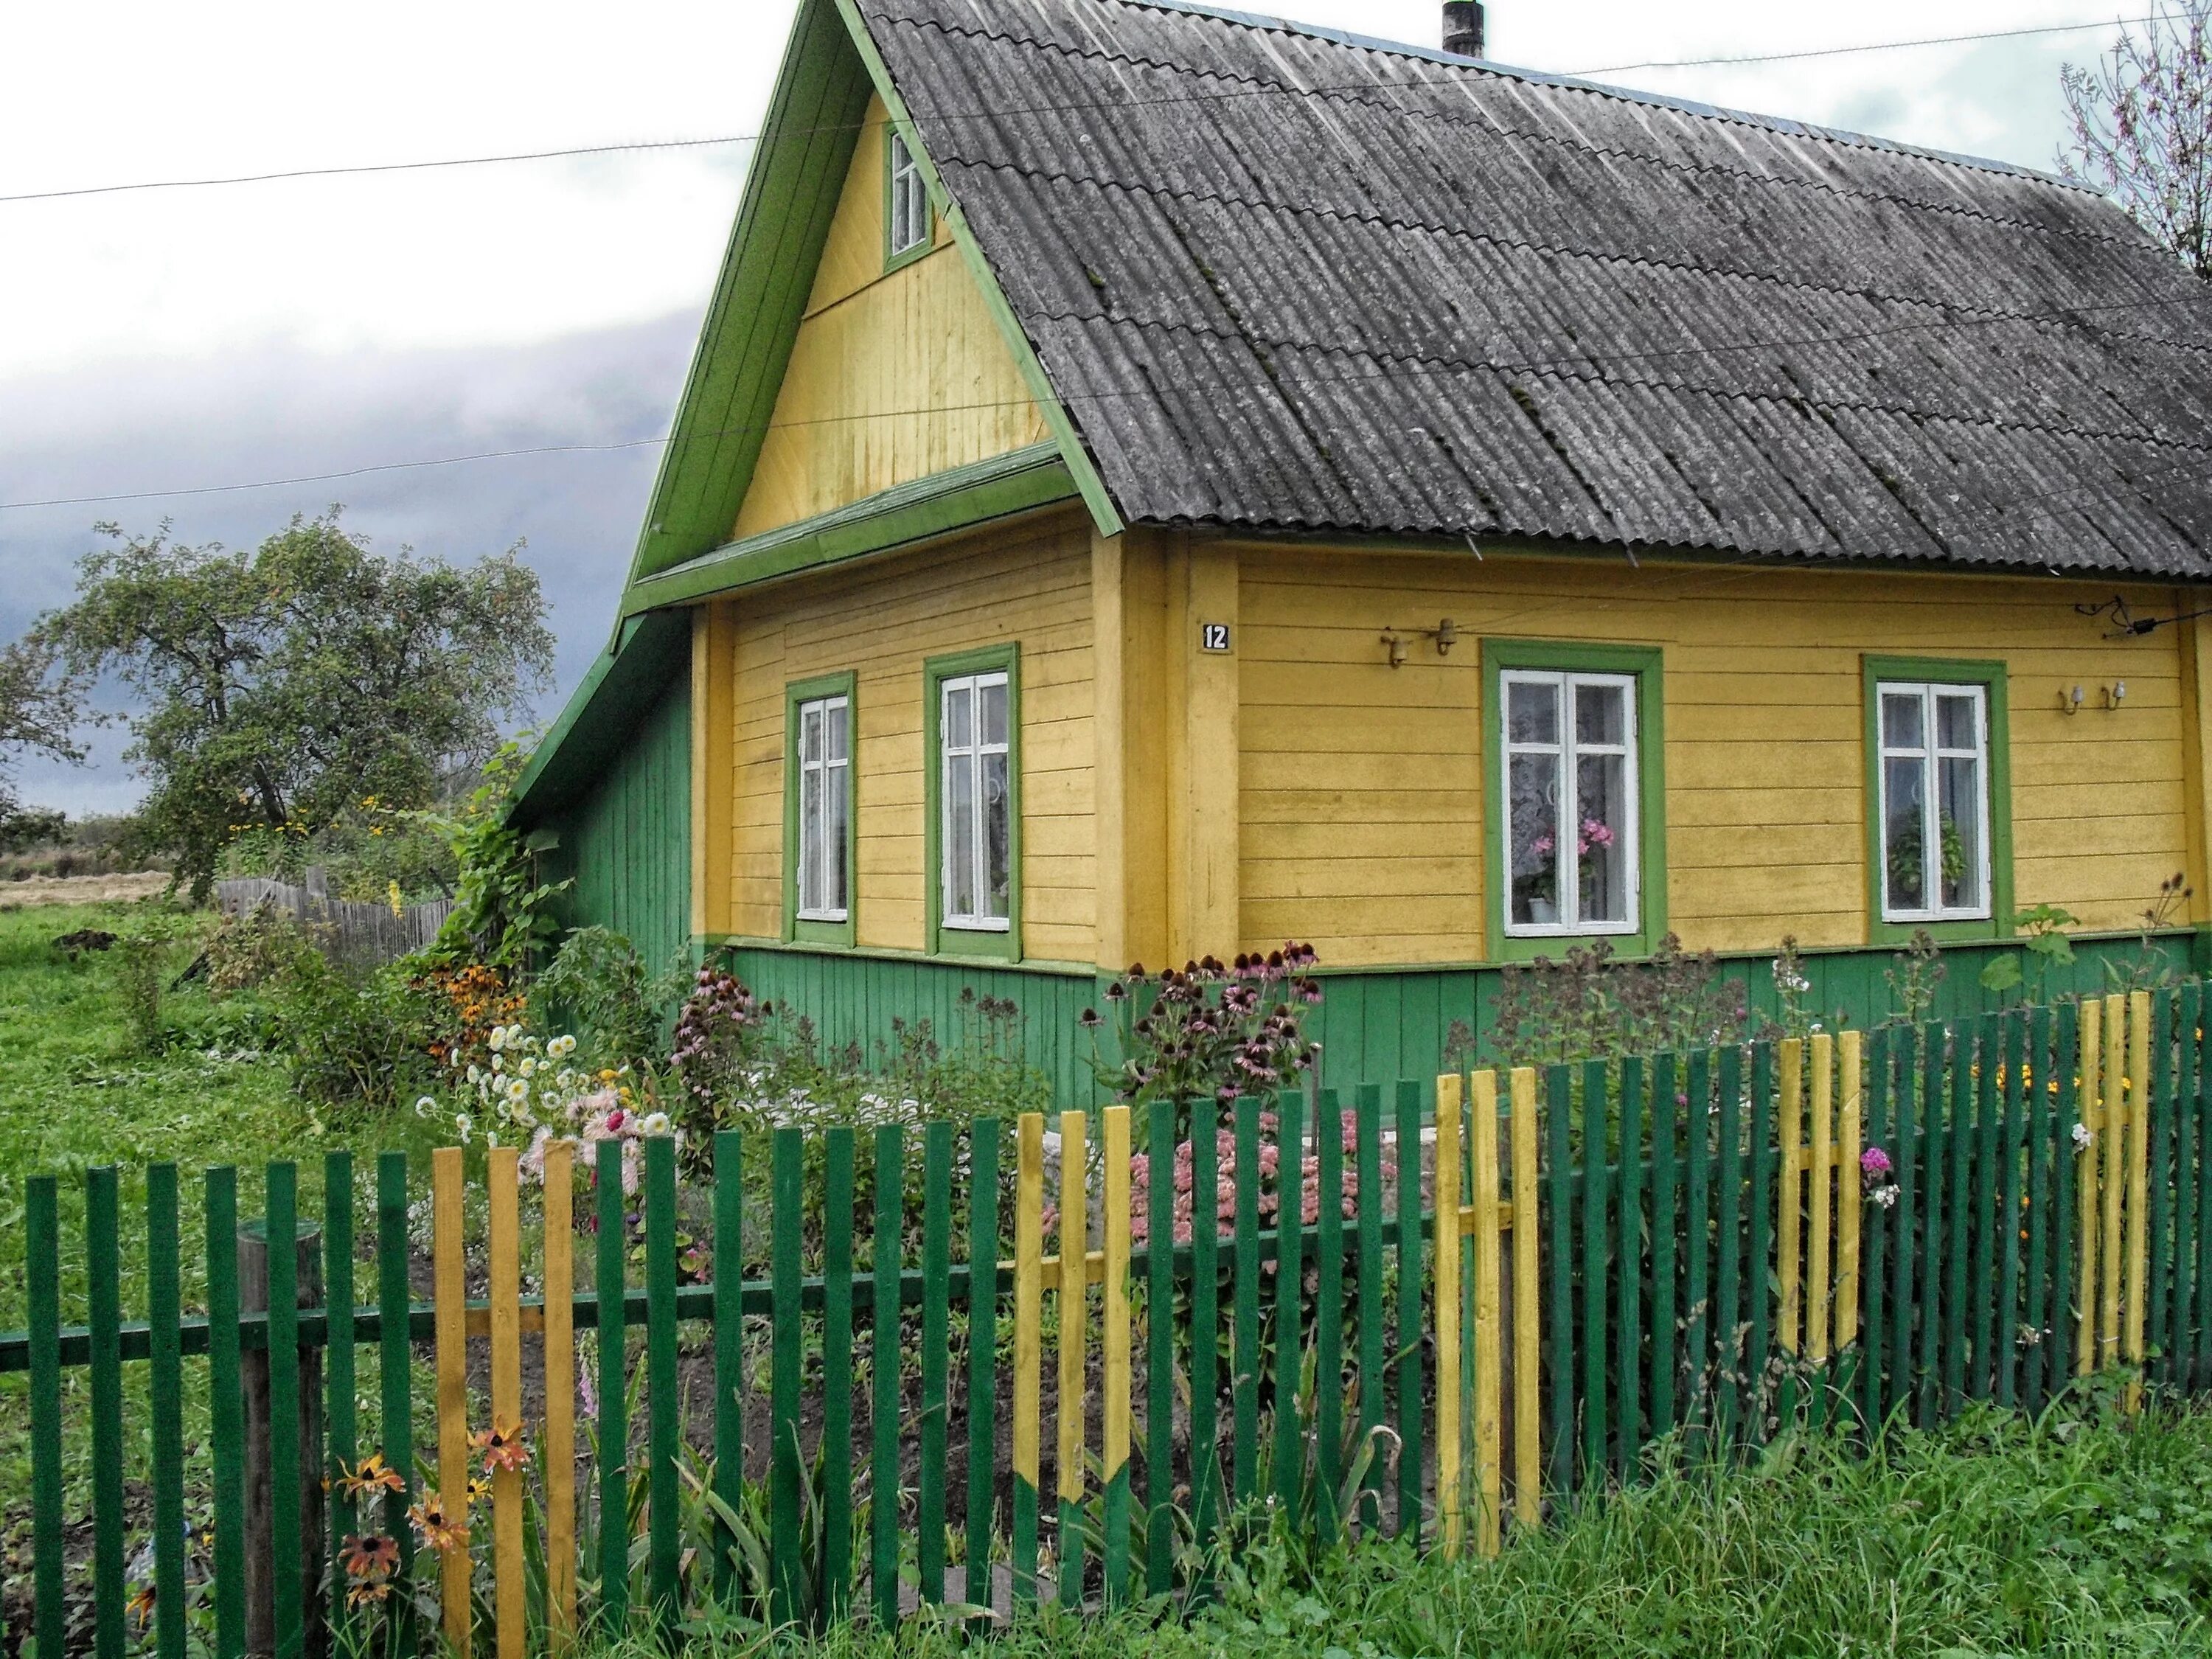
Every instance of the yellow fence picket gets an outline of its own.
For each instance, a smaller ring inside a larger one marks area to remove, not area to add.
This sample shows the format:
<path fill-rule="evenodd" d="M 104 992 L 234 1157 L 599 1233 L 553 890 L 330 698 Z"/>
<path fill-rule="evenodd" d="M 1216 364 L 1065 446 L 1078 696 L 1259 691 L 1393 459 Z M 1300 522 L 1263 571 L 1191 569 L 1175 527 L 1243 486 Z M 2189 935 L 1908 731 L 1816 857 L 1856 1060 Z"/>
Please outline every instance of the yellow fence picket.
<path fill-rule="evenodd" d="M 1515 1449 L 1513 1473 L 1516 1518 L 1524 1525 L 1535 1526 L 1541 1519 L 1541 1440 L 1540 1409 L 1540 1327 L 1539 1319 L 1540 1264 L 1537 1079 L 1534 1067 L 1519 1067 L 1510 1073 L 1511 1149 L 1514 1283 L 1515 1364 L 1514 1412 Z"/>
<path fill-rule="evenodd" d="M 573 1143 L 564 1139 L 550 1143 L 544 1152 L 544 1326 L 546 1613 L 550 1649 L 556 1656 L 565 1653 L 573 1642 L 577 1618 L 574 1421 L 576 1395 L 574 1371 L 573 1253 Z"/>
<path fill-rule="evenodd" d="M 1058 1533 L 1060 1589 L 1063 1601 L 1071 1595 L 1070 1577 L 1075 1536 L 1071 1522 L 1080 1508 L 1085 1490 L 1085 1392 L 1087 1314 L 1086 1118 L 1082 1110 L 1060 1113 L 1060 1270 L 1056 1289 L 1058 1357 L 1056 1482 L 1062 1522 Z"/>
<path fill-rule="evenodd" d="M 1497 1554 L 1501 1540 L 1503 1367 L 1500 1201 L 1498 1146 L 1498 1121 L 1496 1073 L 1487 1070 L 1474 1074 L 1473 1094 L 1473 1220 L 1475 1246 L 1475 1452 L 1477 1466 L 1477 1548 L 1485 1557 Z"/>
<path fill-rule="evenodd" d="M 524 1500 L 521 1468 L 507 1461 L 504 1447 L 521 1437 L 518 1151 L 512 1146 L 489 1149 L 487 1169 L 491 1449 L 501 1454 L 491 1468 L 495 1629 L 498 1659 L 524 1659 L 526 1616 L 523 1559 Z"/>
<path fill-rule="evenodd" d="M 1829 1358 L 1832 1294 L 1832 1273 L 1834 1054 L 1832 1036 L 1824 1031 L 1811 1037 L 1811 1073 L 1808 1106 L 1811 1125 L 1811 1152 L 1809 1168 L 1811 1233 L 1806 1298 L 1808 1329 L 1807 1352 L 1814 1364 L 1824 1364 Z"/>
<path fill-rule="evenodd" d="M 1433 1291 L 1436 1342 L 1436 1491 L 1438 1540 L 1447 1559 L 1458 1555 L 1462 1536 L 1462 1450 L 1460 1242 L 1466 1224 L 1460 1202 L 1462 1148 L 1462 1079 L 1455 1073 L 1437 1079 L 1435 1114 L 1433 1190 L 1436 1221 Z"/>
<path fill-rule="evenodd" d="M 471 1645 L 470 1556 L 465 1540 L 469 1519 L 469 1447 L 463 1227 L 463 1165 L 460 1148 L 437 1149 L 433 1157 L 433 1232 L 440 1501 L 444 1517 L 458 1541 L 444 1552 L 441 1564 L 441 1616 L 447 1644 L 453 1659 L 468 1659 Z"/>
<path fill-rule="evenodd" d="M 2102 1146 L 2102 1273 L 2099 1368 L 2109 1367 L 2119 1356 L 2122 1276 L 2126 1251 L 2121 1226 L 2127 1149 L 2125 1084 L 2125 1000 L 2115 994 L 2104 1000 L 2104 1091 L 2099 1139 Z"/>
<path fill-rule="evenodd" d="M 2080 1246 L 2075 1354 L 2077 1375 L 2088 1375 L 2100 1364 L 2097 1316 L 2101 1248 L 2100 1221 L 2102 1212 L 2097 1172 L 2104 1140 L 2100 1081 L 2103 1006 L 2094 999 L 2084 999 L 2077 1006 L 2076 1183 Z"/>

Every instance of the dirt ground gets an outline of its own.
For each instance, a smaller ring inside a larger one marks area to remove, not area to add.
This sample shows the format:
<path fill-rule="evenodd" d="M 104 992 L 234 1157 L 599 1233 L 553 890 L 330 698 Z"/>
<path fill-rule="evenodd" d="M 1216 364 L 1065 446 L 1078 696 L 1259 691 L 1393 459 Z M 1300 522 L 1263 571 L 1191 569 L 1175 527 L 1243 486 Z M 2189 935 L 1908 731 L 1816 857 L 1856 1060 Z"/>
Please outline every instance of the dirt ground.
<path fill-rule="evenodd" d="M 0 908 L 17 908 L 129 901 L 147 897 L 164 890 L 171 878 L 166 872 L 155 871 L 58 878 L 33 875 L 19 880 L 0 882 Z"/>

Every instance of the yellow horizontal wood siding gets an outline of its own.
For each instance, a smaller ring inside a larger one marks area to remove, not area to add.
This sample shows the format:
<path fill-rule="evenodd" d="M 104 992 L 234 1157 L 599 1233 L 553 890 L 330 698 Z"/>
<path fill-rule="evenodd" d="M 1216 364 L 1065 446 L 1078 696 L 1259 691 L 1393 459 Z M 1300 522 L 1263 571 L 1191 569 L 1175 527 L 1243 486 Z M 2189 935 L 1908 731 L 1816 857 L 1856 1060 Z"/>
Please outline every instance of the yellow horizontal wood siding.
<path fill-rule="evenodd" d="M 893 487 L 1042 441 L 1050 434 L 1008 346 L 963 258 L 940 221 L 933 252 L 885 274 L 885 113 L 880 100 L 872 101 L 750 488 L 733 529 L 735 538 L 751 536 L 820 514 Z"/>
<path fill-rule="evenodd" d="M 1089 962 L 1095 949 L 1094 707 L 1091 540 L 1087 523 L 1075 514 L 1058 514 L 947 543 L 927 553 L 759 589 L 737 601 L 732 930 L 752 937 L 777 937 L 783 925 L 785 689 L 793 681 L 850 669 L 856 673 L 857 941 L 861 946 L 921 950 L 925 938 L 923 666 L 927 658 L 1012 641 L 1020 647 L 1023 945 L 1029 958 Z"/>
<path fill-rule="evenodd" d="M 2063 905 L 2092 929 L 2129 927 L 2191 854 L 2184 768 L 2183 658 L 2179 629 L 2118 641 L 2072 607 L 2111 598 L 2110 586 L 1985 576 L 1735 568 L 1487 554 L 1486 559 L 1255 545 L 1241 558 L 1241 937 L 1244 949 L 1310 937 L 1333 965 L 1468 961 L 1484 956 L 1480 639 L 1486 635 L 1663 647 L 1670 924 L 1692 948 L 1767 951 L 1787 932 L 1808 946 L 1863 945 L 1868 939 L 1861 661 L 1864 653 L 2003 660 L 2008 669 L 2016 902 Z M 1388 667 L 1381 632 L 1435 628 L 1447 616 L 1462 636 L 1448 657 L 1414 636 L 1401 669 Z M 2099 687 L 2126 683 L 2121 709 L 2100 709 Z M 2059 713 L 2061 688 L 2084 687 L 2082 713 Z M 2190 606 L 2161 592 L 2136 605 Z"/>

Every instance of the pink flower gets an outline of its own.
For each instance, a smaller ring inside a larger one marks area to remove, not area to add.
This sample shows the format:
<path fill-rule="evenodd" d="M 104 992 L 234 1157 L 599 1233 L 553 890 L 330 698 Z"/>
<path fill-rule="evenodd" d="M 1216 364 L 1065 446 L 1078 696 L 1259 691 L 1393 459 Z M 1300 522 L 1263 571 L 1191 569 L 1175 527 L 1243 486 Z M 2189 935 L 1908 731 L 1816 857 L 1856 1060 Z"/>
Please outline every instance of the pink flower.
<path fill-rule="evenodd" d="M 1864 1150 L 1860 1160 L 1863 1174 L 1868 1180 L 1884 1181 L 1891 1176 L 1893 1167 L 1892 1161 L 1886 1151 L 1878 1146 L 1870 1146 Z"/>

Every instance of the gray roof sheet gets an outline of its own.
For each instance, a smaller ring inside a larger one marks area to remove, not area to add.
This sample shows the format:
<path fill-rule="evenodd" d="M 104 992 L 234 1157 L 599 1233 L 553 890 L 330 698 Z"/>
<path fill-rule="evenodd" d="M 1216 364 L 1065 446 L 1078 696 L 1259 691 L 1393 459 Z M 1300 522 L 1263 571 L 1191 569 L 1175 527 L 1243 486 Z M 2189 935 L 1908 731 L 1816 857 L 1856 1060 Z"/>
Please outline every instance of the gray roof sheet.
<path fill-rule="evenodd" d="M 1127 520 L 1364 534 L 1518 536 L 1815 558 L 1876 558 L 2212 577 L 2212 295 L 2107 203 L 2040 174 L 1778 120 L 1711 109 L 1159 0 L 860 0 L 872 39 L 1117 506 Z"/>

